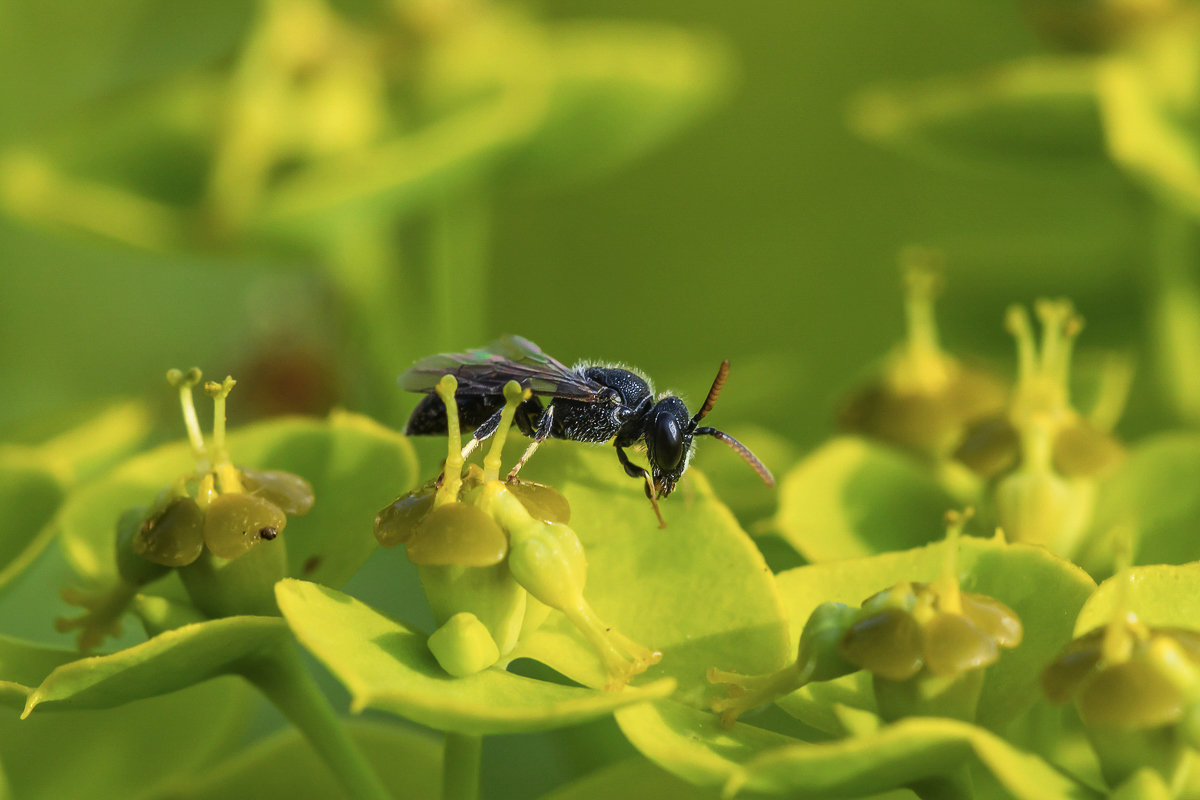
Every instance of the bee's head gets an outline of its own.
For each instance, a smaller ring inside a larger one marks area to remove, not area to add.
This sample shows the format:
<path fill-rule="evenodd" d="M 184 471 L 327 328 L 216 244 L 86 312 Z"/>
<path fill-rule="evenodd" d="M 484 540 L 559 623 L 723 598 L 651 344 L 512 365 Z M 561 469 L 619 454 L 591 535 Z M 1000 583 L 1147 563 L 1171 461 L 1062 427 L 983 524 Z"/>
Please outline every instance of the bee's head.
<path fill-rule="evenodd" d="M 741 455 L 769 486 L 774 486 L 774 480 L 769 470 L 755 457 L 751 451 L 731 436 L 714 428 L 699 426 L 699 422 L 711 411 L 728 375 L 729 361 L 724 360 L 705 401 L 698 413 L 689 419 L 687 408 L 679 398 L 669 395 L 661 398 L 647 416 L 645 435 L 647 454 L 657 495 L 662 498 L 670 494 L 687 468 L 692 456 L 695 435 L 709 435 L 724 442 Z"/>
<path fill-rule="evenodd" d="M 683 401 L 671 394 L 660 399 L 652 408 L 646 418 L 645 439 L 647 455 L 657 496 L 664 497 L 670 494 L 685 471 L 691 458 L 693 445 L 694 424 Z"/>

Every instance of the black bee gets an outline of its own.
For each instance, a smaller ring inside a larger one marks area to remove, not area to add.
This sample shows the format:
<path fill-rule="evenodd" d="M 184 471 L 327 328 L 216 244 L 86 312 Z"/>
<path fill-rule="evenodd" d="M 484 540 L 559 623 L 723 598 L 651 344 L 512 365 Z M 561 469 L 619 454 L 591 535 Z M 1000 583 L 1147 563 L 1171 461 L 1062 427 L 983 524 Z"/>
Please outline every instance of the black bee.
<path fill-rule="evenodd" d="M 434 389 L 443 375 L 452 374 L 458 380 L 457 400 L 462 427 L 476 429 L 473 438 L 464 449 L 464 457 L 497 430 L 504 404 L 503 386 L 514 380 L 533 395 L 519 405 L 513 422 L 523 434 L 534 439 L 508 477 L 512 480 L 540 443 L 549 437 L 595 443 L 613 440 L 620 463 L 628 475 L 645 481 L 645 490 L 663 527 L 665 527 L 656 499 L 670 495 L 691 461 L 695 436 L 708 435 L 721 440 L 740 454 L 770 487 L 775 485 L 772 474 L 748 449 L 724 432 L 698 425 L 715 404 L 729 371 L 729 360 L 724 360 L 700 411 L 692 418 L 682 400 L 667 393 L 656 398 L 646 377 L 622 367 L 581 363 L 570 369 L 544 353 L 533 343 L 518 336 L 505 336 L 485 347 L 462 353 L 440 354 L 419 360 L 397 380 L 402 389 L 426 394 L 407 422 L 406 435 L 444 435 L 447 431 L 446 408 Z M 644 442 L 651 473 L 630 461 L 623 449 Z"/>

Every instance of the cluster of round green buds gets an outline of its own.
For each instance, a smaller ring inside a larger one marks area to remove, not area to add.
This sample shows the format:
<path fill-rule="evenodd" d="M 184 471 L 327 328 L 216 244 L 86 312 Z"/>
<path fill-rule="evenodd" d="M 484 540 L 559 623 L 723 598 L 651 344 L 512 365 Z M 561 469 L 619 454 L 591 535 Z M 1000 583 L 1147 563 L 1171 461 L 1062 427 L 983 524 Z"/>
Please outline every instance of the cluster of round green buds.
<path fill-rule="evenodd" d="M 1011 540 L 1041 544 L 1066 559 L 1074 556 L 1090 519 L 1098 480 L 1112 472 L 1123 458 L 1123 447 L 1109 432 L 1120 414 L 1128 387 L 1128 363 L 1115 359 L 1106 374 L 1102 394 L 1089 419 L 1082 416 L 1070 405 L 1069 374 L 1072 346 L 1084 323 L 1067 300 L 1039 300 L 1034 307 L 1042 326 L 1042 342 L 1038 349 L 1028 314 L 1021 305 L 1009 308 L 1006 326 L 1016 339 L 1018 355 L 1018 381 L 1007 411 L 975 423 L 954 456 L 982 477 L 994 481 L 994 503 L 998 522 Z"/>
<path fill-rule="evenodd" d="M 739 713 L 796 690 L 808 682 L 827 680 L 862 669 L 872 672 L 877 704 L 882 717 L 891 720 L 915 714 L 945 716 L 973 720 L 984 668 L 998 660 L 1001 649 L 1019 645 L 1024 629 L 1014 611 L 991 597 L 961 591 L 956 574 L 957 539 L 968 515 L 950 511 L 943 574 L 933 583 L 901 582 L 866 599 L 859 609 L 833 602 L 816 607 L 801 636 L 797 662 L 772 675 L 746 677 L 710 668 L 709 682 L 730 684 L 729 697 L 715 700 L 712 708 L 722 713 L 723 724 L 731 725 Z"/>
<path fill-rule="evenodd" d="M 1006 393 L 1002 382 L 989 371 L 966 364 L 943 351 L 940 347 L 933 306 L 938 283 L 940 254 L 923 248 L 908 248 L 900 254 L 906 287 L 907 339 L 889 358 L 883 373 L 857 390 L 844 405 L 839 414 L 840 425 L 844 429 L 937 457 L 945 456 L 960 440 L 968 423 L 978 418 L 997 413 L 1003 409 Z"/>
<path fill-rule="evenodd" d="M 1200 747 L 1200 632 L 1176 627 L 1149 627 L 1119 601 L 1108 623 L 1072 640 L 1042 673 L 1042 688 L 1052 703 L 1074 701 L 1108 781 L 1116 787 L 1143 765 L 1157 769 L 1169 783 L 1188 751 Z"/>
<path fill-rule="evenodd" d="M 127 509 L 117 524 L 116 559 L 120 581 L 110 592 L 92 597 L 71 589 L 63 594 L 67 602 L 87 608 L 89 613 L 78 618 L 57 620 L 57 628 L 63 632 L 78 629 L 80 649 L 95 647 L 108 635 L 120 635 L 119 620 L 140 587 L 162 577 L 172 568 L 196 567 L 181 574 L 190 589 L 212 582 L 213 574 L 227 562 L 241 557 L 261 543 L 274 541 L 287 525 L 287 517 L 307 514 L 315 500 L 311 484 L 296 475 L 280 471 L 259 471 L 231 464 L 225 440 L 225 401 L 236 382 L 228 377 L 221 383 L 207 382 L 203 389 L 214 400 L 214 422 L 211 446 L 206 445 L 197 420 L 192 391 L 202 378 L 201 370 L 194 368 L 188 371 L 170 370 L 166 380 L 178 391 L 196 470 L 181 476 L 161 492 L 151 505 Z M 232 606 L 222 600 L 212 600 L 210 592 L 200 591 L 206 598 L 197 602 L 205 612 L 219 616 Z M 282 578 L 283 549 L 281 541 L 275 547 L 272 571 Z M 254 603 L 256 611 L 269 611 L 270 603 Z"/>
<path fill-rule="evenodd" d="M 449 451 L 441 478 L 397 499 L 376 516 L 375 535 L 385 548 L 404 544 L 410 560 L 416 564 L 438 628 L 429 640 L 430 649 L 444 669 L 453 676 L 469 675 L 490 666 L 515 646 L 521 634 L 533 630 L 553 608 L 564 614 L 594 647 L 605 668 L 610 689 L 619 688 L 662 656 L 632 641 L 598 618 L 583 597 L 588 563 L 577 535 L 567 525 L 571 512 L 564 497 L 548 485 L 499 477 L 502 449 L 518 404 L 529 396 L 515 381 L 505 387 L 506 406 L 482 468 L 472 464 L 465 472 L 453 376 L 447 374 L 436 387 L 447 408 Z"/>

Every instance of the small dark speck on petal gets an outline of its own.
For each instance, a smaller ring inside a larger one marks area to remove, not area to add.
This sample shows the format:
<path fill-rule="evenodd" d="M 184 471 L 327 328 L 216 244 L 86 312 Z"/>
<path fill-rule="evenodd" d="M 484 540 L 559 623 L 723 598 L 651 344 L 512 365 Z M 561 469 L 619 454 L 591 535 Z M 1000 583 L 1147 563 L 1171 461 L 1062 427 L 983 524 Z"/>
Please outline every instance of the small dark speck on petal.
<path fill-rule="evenodd" d="M 262 540 L 273 540 L 278 534 L 278 529 L 273 526 L 267 526 L 259 529 L 259 535 Z"/>

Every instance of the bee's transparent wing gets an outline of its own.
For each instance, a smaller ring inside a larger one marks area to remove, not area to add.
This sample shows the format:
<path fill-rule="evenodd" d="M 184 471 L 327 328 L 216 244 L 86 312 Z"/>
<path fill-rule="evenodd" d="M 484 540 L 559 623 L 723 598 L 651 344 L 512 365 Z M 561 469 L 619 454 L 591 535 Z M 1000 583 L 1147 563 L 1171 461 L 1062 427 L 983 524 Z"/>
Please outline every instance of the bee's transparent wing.
<path fill-rule="evenodd" d="M 443 375 L 453 374 L 458 382 L 458 392 L 462 394 L 500 395 L 508 381 L 516 381 L 536 395 L 590 401 L 595 399 L 603 387 L 545 354 L 533 342 L 515 335 L 506 335 L 484 347 L 461 353 L 438 354 L 421 359 L 398 377 L 398 384 L 405 390 L 425 393 L 432 392 Z"/>

